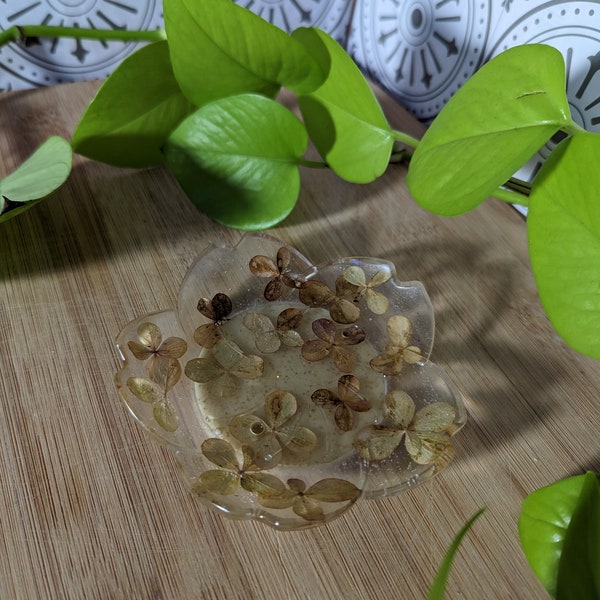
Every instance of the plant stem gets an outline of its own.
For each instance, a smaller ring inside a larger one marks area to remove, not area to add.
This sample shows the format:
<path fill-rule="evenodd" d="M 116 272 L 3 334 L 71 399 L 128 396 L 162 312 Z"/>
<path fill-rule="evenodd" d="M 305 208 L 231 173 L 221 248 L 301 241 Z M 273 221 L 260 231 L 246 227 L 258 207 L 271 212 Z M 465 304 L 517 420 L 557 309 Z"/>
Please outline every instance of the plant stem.
<path fill-rule="evenodd" d="M 419 140 L 403 132 L 395 130 L 392 130 L 393 135 L 396 140 L 412 148 L 416 148 L 419 144 Z"/>
<path fill-rule="evenodd" d="M 329 165 L 327 163 L 320 161 L 314 161 L 302 158 L 301 157 L 298 161 L 298 165 L 313 168 L 329 168 Z"/>
<path fill-rule="evenodd" d="M 145 31 L 135 30 L 110 30 L 90 29 L 75 27 L 54 26 L 48 25 L 27 25 L 25 26 L 13 26 L 0 33 L 0 47 L 10 42 L 25 43 L 28 38 L 51 37 L 69 37 L 79 39 L 92 39 L 106 41 L 116 40 L 117 41 L 149 41 L 147 42 L 160 41 L 166 39 L 165 31 L 161 29 Z"/>
<path fill-rule="evenodd" d="M 511 204 L 517 204 L 523 206 L 528 206 L 528 196 L 513 190 L 502 187 L 496 189 L 496 191 L 491 195 L 495 198 Z"/>

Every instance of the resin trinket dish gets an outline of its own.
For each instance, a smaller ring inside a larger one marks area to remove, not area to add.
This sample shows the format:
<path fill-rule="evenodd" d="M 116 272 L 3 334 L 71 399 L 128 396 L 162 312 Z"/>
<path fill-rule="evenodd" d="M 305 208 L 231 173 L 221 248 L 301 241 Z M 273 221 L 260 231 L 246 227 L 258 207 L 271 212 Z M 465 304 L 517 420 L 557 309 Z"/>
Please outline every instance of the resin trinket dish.
<path fill-rule="evenodd" d="M 192 492 L 204 503 L 231 517 L 258 520 L 280 529 L 298 529 L 322 524 L 342 514 L 358 500 L 394 494 L 426 481 L 448 465 L 454 454 L 451 437 L 466 423 L 466 413 L 461 395 L 440 367 L 429 360 L 434 334 L 433 308 L 421 282 L 400 283 L 392 263 L 374 258 L 342 258 L 316 266 L 287 244 L 264 234 L 246 234 L 236 246 L 210 246 L 198 259 L 184 279 L 175 309 L 144 316 L 127 325 L 116 340 L 123 365 L 115 377 L 117 386 L 134 419 L 172 452 Z"/>

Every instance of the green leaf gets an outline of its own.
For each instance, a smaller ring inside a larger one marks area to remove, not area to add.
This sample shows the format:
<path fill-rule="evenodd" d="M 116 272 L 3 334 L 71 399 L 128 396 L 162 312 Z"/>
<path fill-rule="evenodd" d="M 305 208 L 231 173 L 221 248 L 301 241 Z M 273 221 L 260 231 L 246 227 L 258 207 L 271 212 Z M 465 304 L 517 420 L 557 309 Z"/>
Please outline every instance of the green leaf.
<path fill-rule="evenodd" d="M 600 360 L 600 205 L 597 194 L 600 187 L 600 136 L 589 133 L 581 133 L 560 143 L 547 160 L 534 182 L 531 195 L 527 226 L 531 262 L 541 300 L 550 320 L 557 331 L 573 349 Z"/>
<path fill-rule="evenodd" d="M 407 180 L 410 192 L 422 207 L 442 215 L 457 215 L 473 209 L 503 184 L 545 143 L 560 129 L 572 124 L 565 92 L 565 70 L 561 53 L 548 46 L 532 44 L 509 49 L 491 60 L 469 79 L 448 102 L 422 138 L 411 160 Z"/>
<path fill-rule="evenodd" d="M 70 173 L 72 159 L 71 148 L 68 142 L 59 136 L 52 136 L 47 140 L 22 164 L 17 169 L 0 181 L 0 205 L 1 210 L 0 223 L 8 220 L 29 209 L 64 183 Z M 22 203 L 22 206 L 13 207 L 9 202 Z"/>
<path fill-rule="evenodd" d="M 337 42 L 323 31 L 312 28 L 300 28 L 293 33 L 293 37 L 302 43 L 320 63 L 327 76 L 323 84 L 314 92 L 298 96 L 299 106 L 309 134 L 320 154 L 340 177 L 348 181 L 358 183 L 368 183 L 380 176 L 388 166 L 394 140 L 392 131 L 372 90 L 353 60 Z"/>
<path fill-rule="evenodd" d="M 188 196 L 201 210 L 214 219 L 228 226 L 249 230 L 264 229 L 277 223 L 287 216 L 294 206 L 299 193 L 300 181 L 298 165 L 308 143 L 307 134 L 301 122 L 287 109 L 275 101 L 256 94 L 244 94 L 215 101 L 199 109 L 184 121 L 171 135 L 165 149 L 167 162 Z"/>
<path fill-rule="evenodd" d="M 456 535 L 453 541 L 447 551 L 439 567 L 433 582 L 428 593 L 426 600 L 443 600 L 444 597 L 446 584 L 455 555 L 465 535 L 485 509 L 480 509 L 470 518 Z"/>
<path fill-rule="evenodd" d="M 102 86 L 86 110 L 73 135 L 72 146 L 74 151 L 90 158 L 117 166 L 138 168 L 160 164 L 165 161 L 160 149 L 170 133 L 184 117 L 196 108 L 185 98 L 176 81 L 171 67 L 167 42 L 161 41 L 141 48 L 123 61 Z"/>
<path fill-rule="evenodd" d="M 195 105 L 200 106 L 213 100 L 232 95 L 248 92 L 255 92 L 273 98 L 282 85 L 297 92 L 311 90 L 319 85 L 324 76 L 317 64 L 300 44 L 283 31 L 246 9 L 229 0 L 213 0 L 201 2 L 194 0 L 165 0 L 163 5 L 166 29 L 174 72 L 184 93 Z"/>
<path fill-rule="evenodd" d="M 572 598 L 577 600 L 596 599 L 600 596 L 600 486 L 596 475 L 589 472 L 587 474 L 568 478 L 533 492 L 523 501 L 519 523 L 519 534 L 522 548 L 533 571 L 549 593 L 555 598 Z"/>

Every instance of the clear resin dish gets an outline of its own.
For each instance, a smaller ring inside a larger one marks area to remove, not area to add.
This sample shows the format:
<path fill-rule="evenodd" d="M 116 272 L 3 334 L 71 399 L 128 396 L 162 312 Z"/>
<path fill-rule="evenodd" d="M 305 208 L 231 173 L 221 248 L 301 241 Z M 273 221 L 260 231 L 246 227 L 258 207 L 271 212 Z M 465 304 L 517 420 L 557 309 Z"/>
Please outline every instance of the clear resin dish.
<path fill-rule="evenodd" d="M 466 413 L 461 395 L 440 367 L 429 361 L 434 332 L 434 316 L 429 298 L 421 282 L 399 282 L 393 265 L 385 260 L 353 257 L 338 259 L 316 266 L 287 244 L 263 234 L 246 234 L 235 247 L 212 245 L 201 255 L 183 280 L 176 309 L 143 316 L 126 326 L 116 340 L 122 363 L 116 378 L 117 387 L 135 420 L 172 451 L 192 492 L 206 504 L 233 518 L 255 519 L 280 529 L 298 529 L 322 524 L 342 514 L 358 500 L 390 495 L 429 480 L 453 459 L 452 436 L 466 423 Z"/>

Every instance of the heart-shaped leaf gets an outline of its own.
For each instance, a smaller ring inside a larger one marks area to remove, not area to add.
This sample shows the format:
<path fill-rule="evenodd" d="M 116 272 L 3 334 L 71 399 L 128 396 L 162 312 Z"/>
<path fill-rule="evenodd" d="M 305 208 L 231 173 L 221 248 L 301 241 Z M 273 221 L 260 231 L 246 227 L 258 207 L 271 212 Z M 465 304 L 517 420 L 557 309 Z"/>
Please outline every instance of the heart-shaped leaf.
<path fill-rule="evenodd" d="M 188 196 L 201 210 L 214 219 L 229 226 L 247 230 L 263 229 L 272 226 L 287 216 L 294 206 L 299 193 L 300 179 L 298 164 L 307 147 L 308 139 L 303 125 L 290 111 L 277 102 L 256 94 L 245 94 L 218 100 L 202 107 L 182 122 L 170 137 L 165 149 L 167 162 Z"/>
<path fill-rule="evenodd" d="M 299 96 L 298 101 L 309 134 L 320 154 L 341 178 L 356 183 L 368 183 L 380 176 L 388 166 L 394 140 L 392 131 L 372 90 L 353 60 L 337 42 L 323 31 L 312 28 L 300 28 L 293 33 L 293 37 L 302 43 L 321 64 L 323 69 L 328 74 L 323 84 L 314 92 Z"/>
<path fill-rule="evenodd" d="M 274 97 L 282 85 L 297 92 L 312 90 L 320 84 L 324 76 L 318 65 L 300 44 L 283 31 L 250 11 L 229 0 L 211 0 L 205 3 L 194 0 L 164 0 L 163 5 L 166 29 L 174 72 L 184 93 L 195 105 L 199 106 L 216 99 L 241 93 L 252 92 Z"/>
<path fill-rule="evenodd" d="M 422 138 L 411 160 L 407 181 L 411 193 L 421 206 L 442 215 L 457 215 L 476 207 L 504 183 L 545 143 L 560 129 L 572 124 L 565 92 L 565 70 L 561 53 L 548 46 L 534 44 L 510 49 L 492 59 L 468 80 L 448 102 Z"/>
<path fill-rule="evenodd" d="M 10 219 L 37 204 L 39 200 L 48 195 L 59 187 L 67 178 L 71 169 L 72 157 L 71 148 L 68 142 L 59 136 L 52 136 L 43 143 L 32 155 L 13 172 L 0 181 L 0 223 Z"/>
<path fill-rule="evenodd" d="M 532 190 L 527 224 L 531 262 L 541 300 L 550 320 L 557 331 L 573 349 L 600 360 L 600 205 L 596 193 L 600 186 L 600 135 L 583 133 L 562 141 L 549 157 L 535 181 Z"/>
<path fill-rule="evenodd" d="M 86 110 L 73 135 L 72 146 L 74 151 L 90 158 L 117 166 L 138 168 L 155 165 L 165 161 L 160 149 L 170 133 L 184 117 L 192 112 L 195 108 L 183 95 L 175 78 L 171 67 L 167 42 L 161 41 L 144 47 L 126 58 L 104 83 Z"/>
<path fill-rule="evenodd" d="M 583 475 L 568 478 L 533 492 L 524 500 L 519 521 L 519 534 L 522 547 L 531 567 L 548 592 L 554 597 L 577 600 L 597 599 L 600 592 L 600 485 L 596 474 L 588 473 Z"/>

